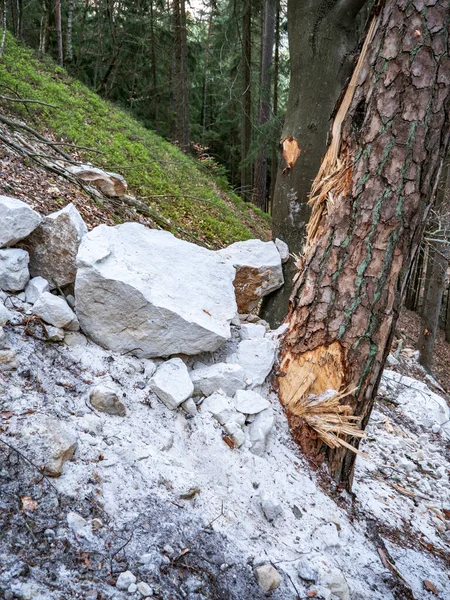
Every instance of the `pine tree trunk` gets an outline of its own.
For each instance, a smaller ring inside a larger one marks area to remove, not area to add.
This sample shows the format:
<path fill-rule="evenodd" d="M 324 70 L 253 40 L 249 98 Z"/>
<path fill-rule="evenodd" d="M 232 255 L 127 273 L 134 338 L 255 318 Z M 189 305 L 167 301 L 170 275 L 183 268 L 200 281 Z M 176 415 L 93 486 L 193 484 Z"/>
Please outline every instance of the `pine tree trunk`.
<path fill-rule="evenodd" d="M 260 82 L 258 116 L 258 124 L 261 129 L 269 121 L 271 106 L 270 102 L 273 56 L 273 50 L 275 34 L 276 0 L 265 0 L 262 37 L 260 72 Z M 263 132 L 260 149 L 256 160 L 254 172 L 253 203 L 264 211 L 267 209 L 267 151 L 268 145 Z"/>
<path fill-rule="evenodd" d="M 241 125 L 241 194 L 245 201 L 251 200 L 252 182 L 252 168 L 249 162 L 249 152 L 251 143 L 252 129 L 251 115 L 252 111 L 251 63 L 251 0 L 243 0 L 242 30 L 242 102 Z"/>
<path fill-rule="evenodd" d="M 359 441 L 355 429 L 350 427 L 353 418 L 362 430 L 368 422 L 399 312 L 413 256 L 423 234 L 424 225 L 447 151 L 450 131 L 450 60 L 447 53 L 447 34 L 450 23 L 450 0 L 437 0 L 432 7 L 405 0 L 388 0 L 375 6 L 364 46 L 353 75 L 333 122 L 333 138 L 312 189 L 312 215 L 309 222 L 303 269 L 299 271 L 292 298 L 287 332 L 282 343 L 278 383 L 280 398 L 285 407 L 295 437 L 303 449 L 314 461 L 327 460 L 331 474 L 339 484 L 351 487 L 355 455 L 345 444 L 357 448 Z M 331 400 L 312 407 L 310 393 L 319 397 L 330 389 L 344 393 L 336 408 Z M 353 432 L 348 436 L 341 434 L 344 428 Z M 333 419 L 341 419 L 341 426 L 332 423 Z M 317 416 L 318 407 L 325 411 Z"/>
<path fill-rule="evenodd" d="M 174 32 L 174 89 L 175 111 L 175 127 L 174 136 L 180 147 L 186 151 L 189 147 L 189 109 L 188 86 L 187 42 L 186 16 L 185 7 L 185 0 L 173 0 Z"/>
<path fill-rule="evenodd" d="M 7 22 L 7 7 L 6 0 L 3 0 L 2 7 L 2 36 L 0 44 L 0 57 L 3 55 L 5 47 L 6 40 Z"/>
<path fill-rule="evenodd" d="M 61 7 L 61 0 L 55 0 L 55 13 L 56 33 L 57 37 L 58 59 L 60 66 L 63 66 L 64 62 L 63 55 L 63 45 L 62 30 Z"/>
<path fill-rule="evenodd" d="M 272 204 L 272 228 L 273 238 L 280 238 L 287 243 L 292 253 L 301 253 L 305 237 L 305 230 L 310 214 L 308 199 L 311 186 L 325 152 L 331 117 L 337 101 L 348 78 L 351 74 L 358 40 L 357 16 L 366 0 L 343 0 L 324 3 L 317 0 L 288 0 L 288 28 L 291 70 L 288 105 L 281 138 L 294 137 L 302 152 L 292 168 L 285 170 L 286 164 L 282 159 L 279 165 Z M 289 260 L 284 266 L 285 285 L 277 291 L 264 299 L 261 315 L 274 327 L 280 325 L 287 313 L 295 269 L 294 260 Z"/>
<path fill-rule="evenodd" d="M 67 21 L 66 44 L 66 54 L 67 60 L 70 64 L 73 60 L 73 43 L 72 36 L 73 24 L 73 20 L 75 4 L 75 0 L 68 0 L 68 16 Z"/>
<path fill-rule="evenodd" d="M 420 303 L 420 296 L 418 299 L 417 306 L 421 305 L 420 306 L 419 314 L 423 316 L 425 310 L 427 305 L 428 297 L 435 260 L 435 251 L 432 246 L 428 246 L 426 252 L 426 267 L 425 276 L 423 284 L 423 290 L 422 299 Z M 419 287 L 419 297 L 421 290 L 421 284 Z"/>
<path fill-rule="evenodd" d="M 450 344 L 450 286 L 448 287 L 447 288 L 447 302 L 446 309 L 445 328 L 445 341 Z"/>
<path fill-rule="evenodd" d="M 276 14 L 275 37 L 274 67 L 273 84 L 273 114 L 276 119 L 278 116 L 278 96 L 280 53 L 280 21 L 281 15 L 280 4 L 280 0 L 276 0 Z M 270 202 L 269 203 L 268 212 L 272 215 L 273 198 L 274 194 L 277 170 L 278 170 L 278 161 L 276 145 L 272 143 L 271 168 Z"/>

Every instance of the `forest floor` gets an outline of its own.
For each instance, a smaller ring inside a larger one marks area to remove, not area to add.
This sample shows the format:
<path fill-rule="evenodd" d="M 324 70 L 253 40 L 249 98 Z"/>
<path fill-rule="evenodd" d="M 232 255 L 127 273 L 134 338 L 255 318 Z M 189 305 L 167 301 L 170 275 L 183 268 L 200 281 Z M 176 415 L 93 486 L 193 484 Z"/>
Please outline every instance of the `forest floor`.
<path fill-rule="evenodd" d="M 445 341 L 445 334 L 443 330 L 439 329 L 437 334 L 434 357 L 433 375 L 446 392 L 448 401 L 450 402 L 450 344 Z M 397 331 L 401 336 L 405 338 L 404 345 L 415 348 L 413 349 L 418 351 L 418 343 L 421 324 L 421 317 L 416 313 L 403 308 L 397 326 Z M 420 377 L 420 373 L 415 373 L 415 375 Z"/>

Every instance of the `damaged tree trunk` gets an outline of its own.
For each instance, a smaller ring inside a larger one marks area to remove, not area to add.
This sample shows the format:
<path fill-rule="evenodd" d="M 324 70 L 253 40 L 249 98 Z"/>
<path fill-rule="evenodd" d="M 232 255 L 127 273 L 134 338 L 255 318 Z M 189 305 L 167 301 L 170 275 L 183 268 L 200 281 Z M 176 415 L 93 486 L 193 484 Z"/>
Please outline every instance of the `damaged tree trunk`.
<path fill-rule="evenodd" d="M 304 257 L 299 261 L 286 332 L 282 346 L 278 382 L 280 398 L 286 409 L 293 433 L 302 448 L 315 462 L 325 460 L 335 481 L 351 489 L 356 449 L 370 415 L 405 289 L 411 264 L 423 234 L 424 224 L 447 150 L 450 130 L 450 60 L 447 53 L 447 35 L 450 22 L 450 0 L 437 0 L 431 3 L 387 0 L 376 3 L 358 63 L 333 121 L 331 142 L 311 191 L 312 214 L 308 226 Z"/>

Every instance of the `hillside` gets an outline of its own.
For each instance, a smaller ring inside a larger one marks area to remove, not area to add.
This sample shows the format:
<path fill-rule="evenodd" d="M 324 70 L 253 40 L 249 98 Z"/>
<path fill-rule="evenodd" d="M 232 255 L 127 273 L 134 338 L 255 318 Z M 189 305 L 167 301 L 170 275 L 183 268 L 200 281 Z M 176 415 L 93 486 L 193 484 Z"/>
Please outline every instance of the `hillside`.
<path fill-rule="evenodd" d="M 269 217 L 231 192 L 219 168 L 207 157 L 199 160 L 189 157 L 132 118 L 128 113 L 102 99 L 49 60 L 42 62 L 35 59 L 32 52 L 8 35 L 5 52 L 0 61 L 0 111 L 2 116 L 24 122 L 50 140 L 66 144 L 52 148 L 62 148 L 73 157 L 75 162 L 90 162 L 94 165 L 123 175 L 128 183 L 129 192 L 144 202 L 161 217 L 157 222 L 177 235 L 215 248 L 252 237 L 269 238 Z M 48 152 L 49 145 L 39 146 L 39 151 L 24 160 L 11 146 L 10 128 L 3 122 L 1 131 L 3 144 L 2 155 L 1 192 L 27 201 L 42 212 L 51 212 L 72 200 L 90 225 L 106 222 L 112 224 L 136 219 L 151 226 L 156 226 L 155 220 L 138 214 L 120 202 L 96 202 L 81 190 L 59 177 L 44 171 L 36 163 L 42 152 Z M 28 131 L 19 130 L 19 141 L 15 137 L 13 143 L 26 147 L 33 135 Z M 44 104 L 25 102 L 19 100 L 33 100 Z"/>

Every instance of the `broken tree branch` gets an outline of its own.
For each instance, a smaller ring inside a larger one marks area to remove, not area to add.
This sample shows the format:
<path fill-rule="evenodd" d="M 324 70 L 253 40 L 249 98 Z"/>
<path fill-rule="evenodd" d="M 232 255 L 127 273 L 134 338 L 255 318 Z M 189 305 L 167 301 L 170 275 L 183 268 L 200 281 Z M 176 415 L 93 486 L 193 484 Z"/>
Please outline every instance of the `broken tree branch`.
<path fill-rule="evenodd" d="M 58 109 L 62 108 L 56 105 L 55 105 L 32 99 L 27 99 L 13 98 L 5 96 L 0 95 L 0 99 L 12 102 L 24 103 L 24 104 L 28 103 L 32 103 L 50 107 Z"/>

